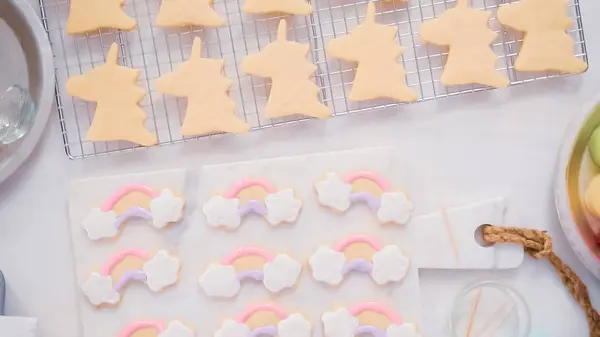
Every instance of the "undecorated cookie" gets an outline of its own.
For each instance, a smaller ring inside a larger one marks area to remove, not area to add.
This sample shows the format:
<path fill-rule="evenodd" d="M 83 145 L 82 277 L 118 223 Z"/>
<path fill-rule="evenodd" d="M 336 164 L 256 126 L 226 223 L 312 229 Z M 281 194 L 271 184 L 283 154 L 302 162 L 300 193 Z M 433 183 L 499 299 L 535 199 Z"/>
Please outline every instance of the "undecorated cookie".
<path fill-rule="evenodd" d="M 449 50 L 447 59 L 440 82 L 446 86 L 469 84 L 479 84 L 499 88 L 508 86 L 509 80 L 500 72 L 496 70 L 497 57 L 490 45 L 496 39 L 497 33 L 489 28 L 489 20 L 492 13 L 488 11 L 476 10 L 468 6 L 468 0 L 458 0 L 455 8 L 450 9 L 437 18 L 426 21 L 421 25 L 420 36 L 425 42 L 440 46 L 448 46 Z"/>
<path fill-rule="evenodd" d="M 165 325 L 164 321 L 160 320 L 153 320 L 151 321 L 139 321 L 131 323 L 122 329 L 115 337 L 131 337 L 138 336 L 137 332 L 143 330 L 144 332 L 143 337 L 194 337 L 196 332 L 181 322 L 176 320 L 171 321 L 168 325 Z M 142 334 L 138 335 L 141 337 Z"/>
<path fill-rule="evenodd" d="M 312 12 L 312 6 L 304 0 L 246 0 L 243 6 L 242 10 L 247 13 L 258 14 L 280 13 L 300 15 L 310 15 Z"/>
<path fill-rule="evenodd" d="M 290 223 L 296 221 L 302 206 L 302 200 L 297 197 L 293 189 L 289 188 L 279 189 L 265 179 L 245 179 L 234 185 L 226 193 L 215 195 L 203 204 L 202 210 L 206 217 L 208 224 L 213 227 L 223 227 L 227 229 L 237 229 L 240 225 L 243 218 L 249 215 L 256 214 L 264 217 L 270 225 L 276 226 L 285 223 Z"/>
<path fill-rule="evenodd" d="M 414 203 L 408 199 L 407 195 L 400 191 L 393 191 L 388 180 L 378 173 L 369 171 L 356 171 L 341 177 L 336 173 L 331 172 L 326 174 L 325 179 L 316 182 L 314 186 L 316 191 L 319 203 L 338 212 L 344 212 L 348 210 L 352 203 L 361 202 L 366 203 L 371 210 L 375 212 L 380 222 L 384 224 L 388 223 L 404 225 L 409 221 L 414 210 Z"/>
<path fill-rule="evenodd" d="M 137 80 L 141 70 L 124 67 L 118 64 L 118 45 L 113 42 L 108 53 L 106 63 L 93 69 L 86 74 L 71 77 L 67 80 L 66 87 L 68 93 L 73 96 L 84 100 L 97 103 L 92 123 L 87 134 L 87 141 L 106 141 L 123 140 L 146 146 L 154 145 L 158 142 L 156 135 L 147 130 L 144 126 L 146 115 L 138 104 L 146 94 L 144 90 L 137 86 Z"/>
<path fill-rule="evenodd" d="M 162 93 L 187 98 L 188 104 L 184 121 L 180 132 L 185 136 L 203 135 L 218 132 L 243 133 L 248 132 L 249 126 L 235 116 L 235 102 L 227 95 L 232 82 L 222 75 L 224 60 L 201 58 L 201 39 L 197 37 L 193 41 L 192 53 L 188 61 L 184 62 L 177 71 L 165 74 L 157 80 L 157 90 Z"/>
<path fill-rule="evenodd" d="M 122 293 L 127 285 L 131 281 L 137 281 L 145 283 L 151 291 L 158 292 L 174 284 L 178 281 L 181 263 L 179 259 L 170 255 L 166 250 L 159 250 L 153 257 L 146 251 L 135 249 L 129 249 L 121 251 L 112 257 L 101 267 L 99 271 L 92 272 L 86 280 L 81 286 L 83 292 L 93 306 L 114 305 L 120 302 Z"/>
<path fill-rule="evenodd" d="M 343 336 L 348 337 L 362 335 L 382 336 L 391 337 L 420 337 L 421 335 L 417 330 L 416 326 L 409 323 L 405 323 L 402 317 L 394 310 L 385 305 L 375 302 L 365 302 L 352 307 L 340 307 L 333 311 L 325 312 L 321 317 L 323 325 L 325 337 L 338 337 Z"/>
<path fill-rule="evenodd" d="M 183 209 L 185 202 L 183 198 L 177 195 L 171 190 L 166 188 L 158 191 L 145 185 L 138 184 L 124 185 L 98 207 L 93 207 L 82 221 L 82 226 L 91 240 L 98 240 L 108 238 L 112 238 L 118 235 L 128 220 L 132 218 L 140 218 L 149 220 L 155 228 L 161 229 L 172 223 L 179 221 L 182 216 Z"/>
<path fill-rule="evenodd" d="M 269 304 L 260 304 L 251 306 L 235 317 L 223 319 L 220 327 L 213 335 L 213 337 L 242 337 L 265 336 L 292 337 L 311 337 L 312 333 L 312 325 L 301 313 L 288 313 L 284 308 L 277 304 L 267 303 Z"/>
<path fill-rule="evenodd" d="M 156 19 L 156 25 L 160 27 L 182 27 L 191 26 L 220 27 L 225 25 L 226 21 L 213 10 L 211 0 L 162 0 L 161 7 Z"/>
<path fill-rule="evenodd" d="M 371 237 L 362 235 L 353 235 L 331 247 L 322 245 L 310 256 L 309 263 L 313 278 L 317 281 L 334 286 L 339 285 L 350 272 L 355 271 L 369 274 L 376 284 L 381 285 L 400 281 L 407 275 L 410 265 L 410 261 L 397 246 L 393 245 L 382 246 L 377 240 Z"/>
<path fill-rule="evenodd" d="M 375 23 L 375 6 L 372 2 L 368 4 L 365 22 L 354 29 L 349 35 L 331 40 L 327 46 L 327 53 L 330 57 L 358 63 L 353 85 L 348 97 L 351 101 L 360 101 L 381 98 L 389 98 L 399 101 L 415 101 L 418 97 L 415 92 L 407 87 L 405 83 L 405 70 L 397 61 L 402 53 L 402 49 L 396 42 L 397 27 Z"/>
<path fill-rule="evenodd" d="M 584 72 L 587 68 L 587 64 L 575 56 L 575 42 L 565 31 L 572 25 L 572 21 L 567 14 L 568 6 L 568 0 L 523 0 L 498 8 L 498 21 L 503 25 L 524 33 L 524 38 L 515 65 L 516 71 L 544 71 L 551 70 L 575 74 Z"/>
<path fill-rule="evenodd" d="M 134 19 L 125 14 L 122 8 L 125 2 L 124 0 L 71 0 L 69 14 L 66 25 L 66 30 L 67 34 L 81 34 L 103 28 L 113 28 L 128 31 L 132 30 L 136 27 L 136 23 Z"/>
<path fill-rule="evenodd" d="M 235 296 L 240 290 L 242 281 L 249 279 L 262 282 L 266 289 L 273 293 L 277 293 L 285 289 L 294 287 L 296 284 L 302 269 L 302 265 L 288 255 L 284 254 L 273 254 L 266 250 L 255 247 L 244 247 L 235 251 L 216 263 L 211 263 L 199 278 L 198 282 L 203 291 L 210 297 L 223 297 L 227 298 Z"/>
<path fill-rule="evenodd" d="M 331 117 L 331 111 L 318 100 L 319 89 L 311 78 L 317 67 L 306 60 L 310 48 L 309 45 L 287 40 L 287 26 L 286 21 L 282 19 L 278 27 L 277 40 L 269 44 L 259 53 L 247 56 L 242 62 L 241 67 L 243 71 L 249 74 L 265 78 L 270 78 L 273 82 L 265 110 L 265 117 L 272 118 L 294 115 L 305 115 L 320 118 Z"/>

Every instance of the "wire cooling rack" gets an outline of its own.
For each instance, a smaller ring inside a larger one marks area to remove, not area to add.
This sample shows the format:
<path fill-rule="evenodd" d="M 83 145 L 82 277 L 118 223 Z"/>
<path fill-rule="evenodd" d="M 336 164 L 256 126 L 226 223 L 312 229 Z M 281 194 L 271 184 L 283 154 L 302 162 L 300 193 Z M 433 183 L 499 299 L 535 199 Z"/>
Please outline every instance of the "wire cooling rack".
<path fill-rule="evenodd" d="M 157 133 L 160 145 L 175 143 L 197 138 L 180 136 L 180 127 L 185 110 L 185 100 L 162 95 L 156 91 L 155 80 L 161 75 L 174 69 L 189 57 L 193 38 L 198 35 L 203 41 L 203 56 L 225 59 L 224 74 L 234 82 L 229 94 L 237 103 L 237 114 L 255 130 L 304 121 L 306 117 L 267 119 L 262 114 L 270 86 L 268 81 L 245 74 L 240 70 L 240 63 L 247 54 L 258 52 L 276 38 L 277 25 L 282 16 L 262 16 L 243 13 L 241 9 L 244 0 L 214 0 L 214 9 L 228 20 L 228 25 L 218 29 L 193 27 L 174 29 L 162 29 L 154 25 L 159 8 L 159 0 L 126 0 L 125 11 L 137 20 L 138 28 L 130 32 L 115 30 L 101 30 L 83 35 L 69 36 L 64 32 L 70 4 L 67 0 L 39 0 L 43 23 L 48 33 L 55 57 L 56 71 L 56 99 L 66 153 L 72 159 L 140 149 L 127 142 L 88 142 L 85 137 L 93 116 L 95 105 L 70 97 L 64 90 L 67 77 L 84 73 L 104 63 L 109 46 L 114 42 L 120 44 L 120 61 L 122 65 L 141 69 L 139 85 L 149 93 L 140 104 L 147 114 L 146 128 Z M 310 44 L 311 50 L 309 58 L 318 68 L 313 79 L 320 88 L 319 98 L 332 109 L 335 116 L 364 111 L 394 107 L 403 104 L 384 100 L 357 103 L 348 101 L 346 95 L 352 84 L 355 69 L 351 64 L 326 58 L 325 47 L 329 40 L 344 35 L 362 22 L 365 15 L 367 0 L 312 0 L 313 14 L 307 17 L 287 16 L 289 39 Z M 391 0 L 377 3 L 377 21 L 398 27 L 398 42 L 402 45 L 404 52 L 400 60 L 406 70 L 407 84 L 419 94 L 422 101 L 489 89 L 481 86 L 459 86 L 448 88 L 439 83 L 446 54 L 441 48 L 423 44 L 418 35 L 421 22 L 436 17 L 455 5 L 453 0 Z M 515 72 L 513 65 L 520 46 L 520 35 L 502 29 L 495 19 L 497 8 L 511 1 L 505 0 L 472 0 L 472 7 L 492 11 L 491 27 L 500 34 L 492 47 L 498 56 L 497 68 L 509 78 L 512 85 L 555 76 L 547 73 L 527 74 Z M 576 41 L 576 55 L 587 62 L 587 56 L 578 0 L 570 0 L 569 13 L 575 22 L 569 33 Z"/>

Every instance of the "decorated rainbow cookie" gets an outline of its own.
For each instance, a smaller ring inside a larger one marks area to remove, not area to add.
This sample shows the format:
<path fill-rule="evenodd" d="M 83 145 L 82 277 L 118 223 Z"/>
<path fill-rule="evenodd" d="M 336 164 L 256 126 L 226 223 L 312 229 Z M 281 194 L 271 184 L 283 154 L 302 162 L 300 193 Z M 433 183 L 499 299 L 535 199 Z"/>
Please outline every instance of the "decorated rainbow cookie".
<path fill-rule="evenodd" d="M 381 223 L 390 223 L 405 224 L 409 221 L 414 209 L 414 205 L 403 192 L 395 192 L 391 191 L 390 183 L 378 173 L 366 171 L 359 171 L 347 175 L 342 178 L 336 173 L 327 173 L 326 178 L 315 183 L 315 188 L 318 196 L 318 200 L 321 205 L 328 207 L 340 212 L 345 212 L 350 207 L 351 203 L 358 202 L 365 202 L 372 210 L 376 212 L 378 218 Z"/>
<path fill-rule="evenodd" d="M 275 255 L 263 249 L 254 247 L 244 247 L 237 250 L 220 261 L 220 263 L 211 263 L 199 278 L 199 285 L 209 297 L 233 297 L 239 292 L 241 285 L 241 281 L 248 279 L 258 281 L 262 281 L 266 289 L 275 293 L 282 291 L 284 289 L 293 287 L 296 283 L 302 269 L 301 264 L 286 254 L 279 254 Z"/>
<path fill-rule="evenodd" d="M 311 323 L 302 315 L 298 313 L 288 314 L 285 309 L 276 304 L 263 304 L 250 307 L 233 319 L 229 318 L 223 320 L 221 327 L 214 333 L 213 337 L 253 337 L 258 336 L 277 337 L 310 337 L 312 328 Z"/>
<path fill-rule="evenodd" d="M 202 208 L 203 212 L 206 216 L 209 225 L 216 227 L 224 227 L 230 229 L 234 229 L 240 226 L 242 217 L 252 214 L 257 214 L 265 217 L 269 224 L 276 225 L 293 222 L 297 219 L 300 210 L 302 206 L 302 201 L 296 197 L 293 189 L 289 188 L 279 190 L 269 182 L 263 179 L 247 179 L 236 184 L 232 187 L 224 195 L 215 195 L 205 202 Z"/>
<path fill-rule="evenodd" d="M 116 337 L 133 337 L 135 333 L 141 330 L 149 331 L 153 331 L 153 333 L 149 333 L 142 335 L 145 337 L 194 337 L 195 335 L 193 330 L 181 322 L 176 320 L 172 321 L 166 326 L 162 320 L 155 321 L 139 321 L 131 323 L 121 330 Z"/>
<path fill-rule="evenodd" d="M 337 285 L 341 283 L 346 275 L 352 271 L 356 271 L 365 273 L 369 273 L 371 277 L 377 284 L 381 285 L 402 280 L 406 275 L 409 269 L 410 263 L 409 259 L 403 254 L 397 246 L 392 245 L 388 245 L 384 247 L 376 240 L 370 237 L 360 235 L 356 235 L 348 238 L 331 247 L 325 246 L 320 246 L 315 253 L 313 253 L 309 259 L 309 264 L 311 268 L 313 278 L 318 281 L 326 283 L 330 285 Z"/>
<path fill-rule="evenodd" d="M 180 220 L 182 216 L 182 212 L 185 202 L 182 198 L 177 196 L 169 189 L 164 189 L 159 192 L 147 186 L 139 184 L 125 185 L 119 189 L 99 207 L 91 209 L 87 216 L 82 220 L 82 225 L 90 239 L 96 240 L 115 237 L 120 231 L 125 223 L 131 218 L 140 218 L 151 220 L 154 227 L 161 229 L 165 227 L 169 224 Z"/>
<path fill-rule="evenodd" d="M 336 310 L 331 312 L 327 312 L 322 315 L 322 321 L 324 328 L 324 335 L 327 337 L 352 337 L 356 335 L 370 335 L 378 337 L 421 337 L 414 325 L 409 323 L 404 323 L 402 317 L 390 308 L 379 303 L 371 302 L 363 303 L 351 308 L 341 307 Z"/>
<path fill-rule="evenodd" d="M 106 262 L 101 268 L 99 272 L 93 272 L 82 285 L 82 291 L 93 305 L 98 306 L 105 304 L 111 305 L 116 304 L 121 300 L 121 293 L 129 282 L 133 280 L 145 283 L 152 291 L 157 292 L 177 282 L 181 263 L 179 259 L 171 256 L 165 250 L 159 250 L 153 258 L 149 253 L 142 250 L 132 249 L 121 251 Z"/>

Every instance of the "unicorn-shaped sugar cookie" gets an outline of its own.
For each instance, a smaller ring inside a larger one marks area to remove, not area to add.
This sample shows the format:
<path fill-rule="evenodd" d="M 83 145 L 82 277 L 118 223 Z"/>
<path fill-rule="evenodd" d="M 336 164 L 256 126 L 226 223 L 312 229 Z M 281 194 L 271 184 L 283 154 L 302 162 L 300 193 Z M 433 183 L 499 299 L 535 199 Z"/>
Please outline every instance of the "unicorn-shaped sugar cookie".
<path fill-rule="evenodd" d="M 117 304 L 121 299 L 121 293 L 130 281 L 139 281 L 145 283 L 152 291 L 157 292 L 177 282 L 179 276 L 180 262 L 178 258 L 170 256 L 168 252 L 164 250 L 159 250 L 153 257 L 146 251 L 135 249 L 128 249 L 120 252 L 115 255 L 102 266 L 99 271 L 91 273 L 81 287 L 84 294 L 92 304 L 96 306 Z"/>
<path fill-rule="evenodd" d="M 215 28 L 225 25 L 226 21 L 215 12 L 212 7 L 212 0 L 163 0 L 159 12 L 156 18 L 156 25 L 159 27 L 174 27 L 201 26 Z"/>
<path fill-rule="evenodd" d="M 523 42 L 514 67 L 518 71 L 545 71 L 549 70 L 560 71 L 573 74 L 584 72 L 587 68 L 587 64 L 575 56 L 575 40 L 565 32 L 572 25 L 572 21 L 568 14 L 569 1 L 565 0 L 520 0 L 522 1 L 501 6 L 498 10 L 498 21 L 503 25 L 524 33 Z"/>
<path fill-rule="evenodd" d="M 375 23 L 375 6 L 372 2 L 368 4 L 365 22 L 357 27 L 348 35 L 331 40 L 327 46 L 327 54 L 331 57 L 358 63 L 353 85 L 348 97 L 351 101 L 360 101 L 381 98 L 389 98 L 400 101 L 415 101 L 418 97 L 416 93 L 407 87 L 405 81 L 405 70 L 397 61 L 402 53 L 402 49 L 396 42 L 397 27 Z"/>
<path fill-rule="evenodd" d="M 66 25 L 66 30 L 67 34 L 81 34 L 103 28 L 113 28 L 128 31 L 133 30 L 136 26 L 135 20 L 127 15 L 122 8 L 126 0 L 70 0 L 69 14 Z"/>
<path fill-rule="evenodd" d="M 322 315 L 322 320 L 325 337 L 349 337 L 363 335 L 394 337 L 421 337 L 414 324 L 405 323 L 402 317 L 392 309 L 380 303 L 374 302 L 365 302 L 349 308 L 343 307 L 338 308 L 334 311 L 326 312 Z"/>
<path fill-rule="evenodd" d="M 449 47 L 448 56 L 441 78 L 441 83 L 447 86 L 469 84 L 479 84 L 499 88 L 508 86 L 509 80 L 496 69 L 497 57 L 490 45 L 496 39 L 497 33 L 490 28 L 488 23 L 492 13 L 488 11 L 472 9 L 468 4 L 469 0 L 457 0 L 456 7 L 448 10 L 440 16 L 422 23 L 420 31 L 421 38 L 426 42 L 436 45 Z"/>
<path fill-rule="evenodd" d="M 228 318 L 224 319 L 219 329 L 213 335 L 213 337 L 252 337 L 256 336 L 279 337 L 311 337 L 312 333 L 312 325 L 302 314 L 296 313 L 289 314 L 285 309 L 276 304 L 260 304 L 249 307 L 234 318 Z"/>
<path fill-rule="evenodd" d="M 159 229 L 166 227 L 169 224 L 180 220 L 185 202 L 181 197 L 177 196 L 169 189 L 165 188 L 160 192 L 150 187 L 140 184 L 130 184 L 122 187 L 115 192 L 103 203 L 98 207 L 92 208 L 82 222 L 82 226 L 90 239 L 96 240 L 115 237 L 121 230 L 126 222 L 133 218 L 140 218 L 150 220 L 153 226 Z"/>
<path fill-rule="evenodd" d="M 353 271 L 368 273 L 376 284 L 380 285 L 384 285 L 388 283 L 401 281 L 407 275 L 410 265 L 410 261 L 400 250 L 397 246 L 393 245 L 382 246 L 376 239 L 367 236 L 359 235 L 354 235 L 336 244 L 332 247 L 322 245 L 311 255 L 309 262 L 312 272 L 313 278 L 318 281 L 332 285 L 338 285 L 343 281 L 346 275 Z"/>
<path fill-rule="evenodd" d="M 266 180 L 262 179 L 246 179 L 232 186 L 227 192 L 222 195 L 216 195 L 212 197 L 202 205 L 202 210 L 205 215 L 209 225 L 215 227 L 224 227 L 228 229 L 235 229 L 239 227 L 243 218 L 251 214 L 257 214 L 265 217 L 269 224 L 274 226 L 284 223 L 294 222 L 297 218 L 302 206 L 302 201 L 295 196 L 294 190 L 290 188 L 278 190 L 275 186 Z"/>
<path fill-rule="evenodd" d="M 122 329 L 115 337 L 133 337 L 139 330 L 144 330 L 144 337 L 195 337 L 195 331 L 181 322 L 176 320 L 171 321 L 167 326 L 163 320 L 153 320 L 151 321 L 138 321 L 131 323 Z"/>
<path fill-rule="evenodd" d="M 318 200 L 320 204 L 340 212 L 344 212 L 348 210 L 351 204 L 355 202 L 365 202 L 372 210 L 376 212 L 378 218 L 381 223 L 388 223 L 405 224 L 409 221 L 414 209 L 414 205 L 403 192 L 393 192 L 389 182 L 382 176 L 376 172 L 364 171 L 357 171 L 342 177 L 335 173 L 331 172 L 327 174 L 325 179 L 315 183 Z"/>
<path fill-rule="evenodd" d="M 318 100 L 319 89 L 311 79 L 317 67 L 305 59 L 310 49 L 309 45 L 287 40 L 287 26 L 286 21 L 282 19 L 278 27 L 277 39 L 258 53 L 249 55 L 242 61 L 241 67 L 244 72 L 257 76 L 272 79 L 272 85 L 265 109 L 265 116 L 271 118 L 288 116 L 297 114 L 320 118 L 331 117 L 331 111 Z"/>
<path fill-rule="evenodd" d="M 262 281 L 266 289 L 274 293 L 280 292 L 284 289 L 294 287 L 302 269 L 301 264 L 286 254 L 279 254 L 275 255 L 263 249 L 255 247 L 243 247 L 229 255 L 219 262 L 210 264 L 199 278 L 199 285 L 209 297 L 233 297 L 240 291 L 242 280 L 251 279 L 258 281 Z M 251 257 L 259 257 L 261 261 L 258 265 L 257 260 Z"/>

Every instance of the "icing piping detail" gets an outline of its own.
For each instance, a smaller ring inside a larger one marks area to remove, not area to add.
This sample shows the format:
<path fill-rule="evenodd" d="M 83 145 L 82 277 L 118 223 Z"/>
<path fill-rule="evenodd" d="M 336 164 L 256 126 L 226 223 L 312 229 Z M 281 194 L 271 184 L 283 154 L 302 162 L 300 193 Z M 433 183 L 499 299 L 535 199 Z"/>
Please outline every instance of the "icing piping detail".
<path fill-rule="evenodd" d="M 348 174 L 344 177 L 344 181 L 351 184 L 356 180 L 361 179 L 367 179 L 375 183 L 385 192 L 390 191 L 390 184 L 386 178 L 375 172 L 369 171 L 359 171 Z"/>
<path fill-rule="evenodd" d="M 125 272 L 115 286 L 114 284 L 114 290 L 118 292 L 120 292 L 123 287 L 131 280 L 135 280 L 143 282 L 147 282 L 147 277 L 145 273 L 143 271 L 137 270 L 132 270 Z"/>
<path fill-rule="evenodd" d="M 387 332 L 375 326 L 369 325 L 360 325 L 355 331 L 355 335 L 361 335 L 365 334 L 367 335 L 371 335 L 375 337 L 387 337 Z"/>
<path fill-rule="evenodd" d="M 264 272 L 261 270 L 246 270 L 248 271 L 244 271 L 237 274 L 237 279 L 241 281 L 241 280 L 246 279 L 253 279 L 257 281 L 262 281 L 264 278 Z"/>
<path fill-rule="evenodd" d="M 250 214 L 250 213 L 254 213 L 259 215 L 263 215 L 267 214 L 267 209 L 266 207 L 261 201 L 257 200 L 248 200 L 247 203 L 238 210 L 240 217 L 243 217 Z"/>
<path fill-rule="evenodd" d="M 371 262 L 361 258 L 345 263 L 342 273 L 345 275 L 352 271 L 356 271 L 365 273 L 369 273 L 373 270 L 373 266 Z"/>
<path fill-rule="evenodd" d="M 348 246 L 354 243 L 365 243 L 371 246 L 374 250 L 378 251 L 382 249 L 382 247 L 380 243 L 374 239 L 374 238 L 362 235 L 355 235 L 347 238 L 337 244 L 333 248 L 334 250 L 340 252 L 344 251 Z"/>
<path fill-rule="evenodd" d="M 138 330 L 145 328 L 154 328 L 158 333 L 162 332 L 165 328 L 165 323 L 160 320 L 158 321 L 140 321 L 132 323 L 125 327 L 116 337 L 128 337 Z"/>
<path fill-rule="evenodd" d="M 366 302 L 349 309 L 349 311 L 352 316 L 356 316 L 362 312 L 368 310 L 377 312 L 386 316 L 393 324 L 400 325 L 403 321 L 401 317 L 396 312 L 389 308 L 379 303 L 373 302 Z"/>
<path fill-rule="evenodd" d="M 270 311 L 274 313 L 281 319 L 287 318 L 287 313 L 283 308 L 278 305 L 274 304 L 260 304 L 258 305 L 250 306 L 236 317 L 235 320 L 240 323 L 244 323 L 251 315 L 258 311 L 266 310 L 264 311 Z"/>
<path fill-rule="evenodd" d="M 147 195 L 153 199 L 159 196 L 159 193 L 155 190 L 145 185 L 139 184 L 133 184 L 131 185 L 127 185 L 120 188 L 100 206 L 101 211 L 106 212 L 111 210 L 118 201 L 126 195 L 133 192 L 141 192 Z"/>
<path fill-rule="evenodd" d="M 260 248 L 254 247 L 243 247 L 238 249 L 223 259 L 222 262 L 223 265 L 230 265 L 236 260 L 244 256 L 250 255 L 254 255 L 262 257 L 266 262 L 270 262 L 275 258 L 272 254 L 266 250 Z"/>
<path fill-rule="evenodd" d="M 128 256 L 135 256 L 143 260 L 150 260 L 150 255 L 146 252 L 142 250 L 136 249 L 126 249 L 128 250 L 123 250 L 118 253 L 110 258 L 102 267 L 100 271 L 101 275 L 105 276 L 109 275 L 113 268 L 121 262 Z"/>
<path fill-rule="evenodd" d="M 142 218 L 147 220 L 151 220 L 152 218 L 152 214 L 147 210 L 139 206 L 132 206 L 120 215 L 115 223 L 115 226 L 117 229 L 121 227 L 128 219 L 128 218 L 135 217 Z"/>
<path fill-rule="evenodd" d="M 269 193 L 274 193 L 278 191 L 272 184 L 265 180 L 261 179 L 247 179 L 237 183 L 232 187 L 230 189 L 224 196 L 225 198 L 230 199 L 234 198 L 244 189 L 253 186 L 259 186 L 265 189 Z"/>
<path fill-rule="evenodd" d="M 270 336 L 275 337 L 277 334 L 277 326 L 273 326 L 269 325 L 271 326 L 265 326 L 259 327 L 251 331 L 251 332 L 248 337 Z"/>
<path fill-rule="evenodd" d="M 358 192 L 350 194 L 349 198 L 352 203 L 363 201 L 364 202 L 374 211 L 376 211 L 380 208 L 381 204 L 380 200 L 367 191 L 360 191 L 362 192 Z"/>

